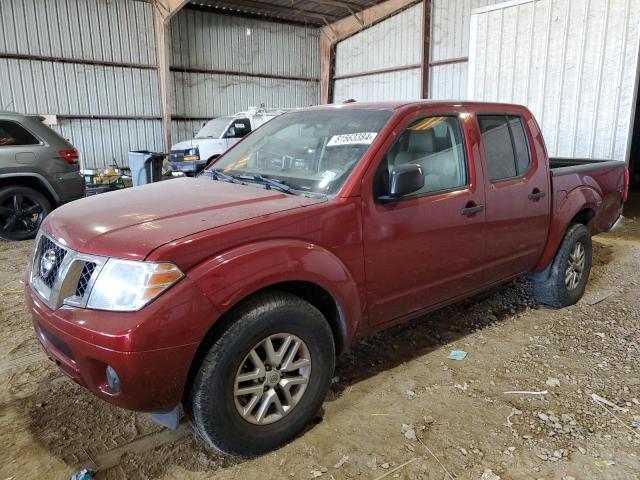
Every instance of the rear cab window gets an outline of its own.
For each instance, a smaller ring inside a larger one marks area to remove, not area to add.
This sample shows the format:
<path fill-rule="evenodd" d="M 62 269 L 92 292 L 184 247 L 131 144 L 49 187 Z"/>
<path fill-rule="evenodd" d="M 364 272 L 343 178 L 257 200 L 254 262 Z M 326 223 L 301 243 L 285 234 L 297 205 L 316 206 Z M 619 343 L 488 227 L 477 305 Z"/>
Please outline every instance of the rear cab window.
<path fill-rule="evenodd" d="M 39 145 L 41 142 L 33 135 L 23 127 L 16 122 L 5 120 L 0 120 L 0 147 L 7 146 L 20 146 Z"/>
<path fill-rule="evenodd" d="M 489 177 L 492 182 L 524 176 L 529 170 L 531 166 L 531 158 L 529 144 L 521 117 L 517 115 L 485 115 L 481 114 L 477 116 L 483 142 Z"/>

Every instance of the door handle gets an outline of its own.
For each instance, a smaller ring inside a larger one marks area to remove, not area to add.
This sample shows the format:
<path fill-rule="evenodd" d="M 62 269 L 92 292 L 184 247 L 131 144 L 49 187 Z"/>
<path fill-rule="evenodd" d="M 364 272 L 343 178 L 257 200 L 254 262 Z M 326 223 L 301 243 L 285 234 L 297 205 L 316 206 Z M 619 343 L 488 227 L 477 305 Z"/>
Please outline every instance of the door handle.
<path fill-rule="evenodd" d="M 529 200 L 535 201 L 539 200 L 545 196 L 546 195 L 545 192 L 537 190 L 538 191 L 534 190 L 533 192 L 528 195 Z"/>
<path fill-rule="evenodd" d="M 484 209 L 484 205 L 472 205 L 474 206 L 469 206 L 461 209 L 461 215 L 470 216 L 472 216 L 481 211 Z"/>

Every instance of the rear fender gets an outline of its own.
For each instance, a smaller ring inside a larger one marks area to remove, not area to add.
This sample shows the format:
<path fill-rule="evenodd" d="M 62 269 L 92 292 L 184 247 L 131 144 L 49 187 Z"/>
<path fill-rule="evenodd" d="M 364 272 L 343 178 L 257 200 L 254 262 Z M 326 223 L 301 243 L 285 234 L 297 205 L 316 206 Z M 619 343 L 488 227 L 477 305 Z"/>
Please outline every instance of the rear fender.
<path fill-rule="evenodd" d="M 569 192 L 561 191 L 556 192 L 555 203 L 551 218 L 551 224 L 546 246 L 538 262 L 534 268 L 533 272 L 541 272 L 547 268 L 553 260 L 561 242 L 574 217 L 583 210 L 588 209 L 592 209 L 597 213 L 601 208 L 603 201 L 601 196 L 594 188 L 582 185 Z"/>
<path fill-rule="evenodd" d="M 187 274 L 200 288 L 222 315 L 243 299 L 260 290 L 284 282 L 292 282 L 299 281 L 312 283 L 322 288 L 332 296 L 338 308 L 344 345 L 348 346 L 352 341 L 357 330 L 362 313 L 360 299 L 357 284 L 348 269 L 337 257 L 327 250 L 313 243 L 289 239 L 272 239 L 248 244 L 223 252 L 195 267 Z"/>

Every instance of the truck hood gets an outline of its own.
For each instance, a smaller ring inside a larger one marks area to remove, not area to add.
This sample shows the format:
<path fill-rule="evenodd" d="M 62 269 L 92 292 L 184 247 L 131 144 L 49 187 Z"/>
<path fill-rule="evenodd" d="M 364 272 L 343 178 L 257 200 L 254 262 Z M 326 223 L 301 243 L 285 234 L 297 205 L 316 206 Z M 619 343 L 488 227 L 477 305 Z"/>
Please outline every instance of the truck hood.
<path fill-rule="evenodd" d="M 99 255 L 141 260 L 159 246 L 189 235 L 226 225 L 318 203 L 325 199 L 289 195 L 272 189 L 268 190 L 259 185 L 241 185 L 214 181 L 206 177 L 174 179 L 98 195 L 72 202 L 57 209 L 46 218 L 41 228 L 58 242 L 80 252 Z"/>
<path fill-rule="evenodd" d="M 201 138 L 195 139 L 196 138 L 184 141 L 174 144 L 171 148 L 172 151 L 178 151 L 192 148 L 197 147 L 195 148 L 211 149 L 217 147 L 223 148 L 227 145 L 225 139 L 211 138 Z"/>

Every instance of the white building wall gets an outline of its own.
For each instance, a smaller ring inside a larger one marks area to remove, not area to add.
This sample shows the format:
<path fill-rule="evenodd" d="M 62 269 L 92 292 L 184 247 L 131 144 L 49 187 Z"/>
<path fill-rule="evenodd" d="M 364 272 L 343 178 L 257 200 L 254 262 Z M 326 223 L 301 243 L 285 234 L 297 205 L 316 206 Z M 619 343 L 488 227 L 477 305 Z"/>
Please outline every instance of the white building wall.
<path fill-rule="evenodd" d="M 430 62 L 437 64 L 430 67 L 430 89 L 429 98 L 436 99 L 465 99 L 467 92 L 467 78 L 471 13 L 474 9 L 498 3 L 506 0 L 432 0 L 431 31 L 431 44 Z M 456 62 L 437 65 L 438 62 L 449 62 L 453 60 Z"/>
<path fill-rule="evenodd" d="M 338 43 L 336 48 L 333 101 L 338 102 L 351 98 L 361 101 L 373 101 L 419 99 L 421 91 L 420 76 L 420 69 L 422 50 L 422 17 L 423 7 L 420 3 L 393 16 Z M 400 68 L 403 70 L 373 74 L 368 73 L 386 69 Z"/>
<path fill-rule="evenodd" d="M 626 159 L 632 119 L 640 37 L 640 12 L 634 0 L 519 0 L 507 4 L 476 10 L 472 17 L 470 44 L 468 95 L 469 99 L 518 103 L 528 106 L 536 116 L 542 128 L 550 155 L 592 158 Z"/>

